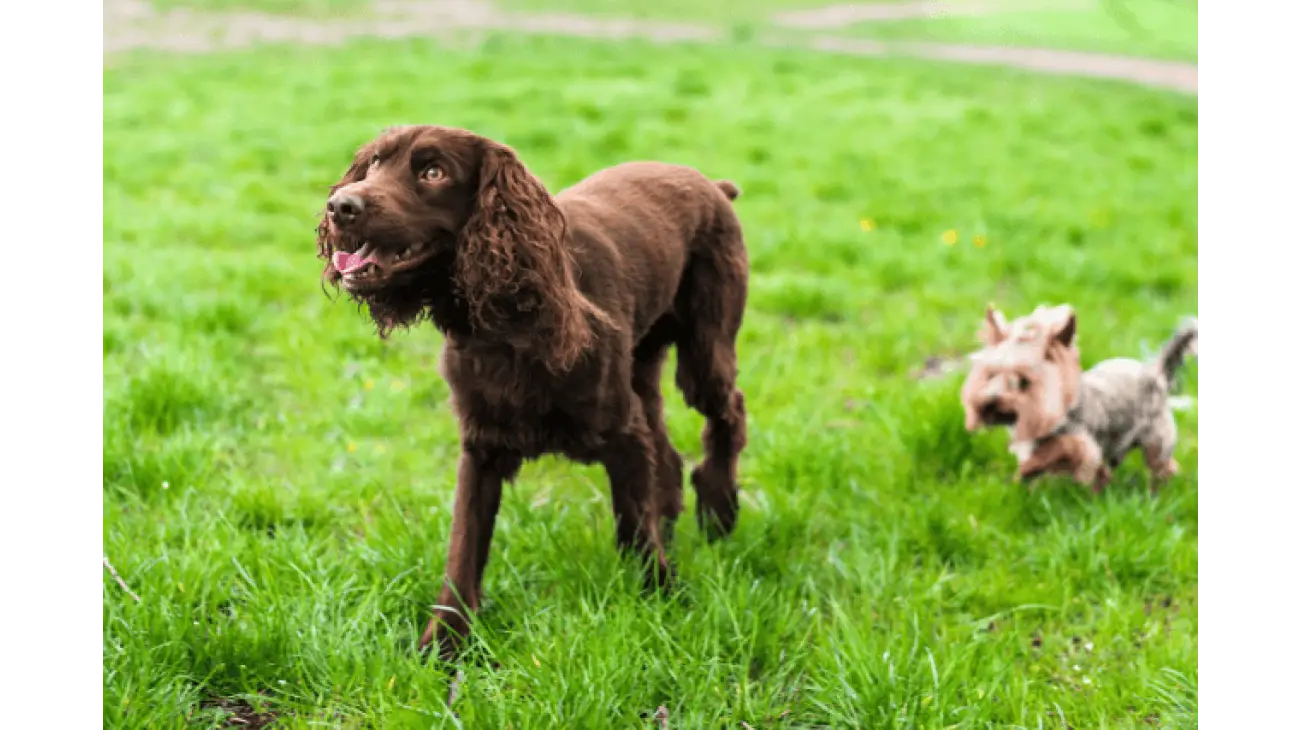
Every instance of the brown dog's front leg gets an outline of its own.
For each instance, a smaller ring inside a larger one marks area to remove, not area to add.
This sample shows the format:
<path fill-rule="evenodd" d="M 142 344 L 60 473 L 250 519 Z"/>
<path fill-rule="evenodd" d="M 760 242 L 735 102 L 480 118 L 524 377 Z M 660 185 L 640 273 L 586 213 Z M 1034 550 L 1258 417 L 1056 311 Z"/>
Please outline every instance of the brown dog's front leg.
<path fill-rule="evenodd" d="M 513 479 L 523 461 L 518 456 L 501 451 L 466 448 L 461 455 L 452 526 L 443 586 L 434 615 L 419 642 L 419 648 L 424 651 L 436 638 L 440 657 L 447 661 L 455 658 L 469 632 L 470 614 L 478 610 L 481 600 L 481 583 L 487 560 L 504 482 Z"/>

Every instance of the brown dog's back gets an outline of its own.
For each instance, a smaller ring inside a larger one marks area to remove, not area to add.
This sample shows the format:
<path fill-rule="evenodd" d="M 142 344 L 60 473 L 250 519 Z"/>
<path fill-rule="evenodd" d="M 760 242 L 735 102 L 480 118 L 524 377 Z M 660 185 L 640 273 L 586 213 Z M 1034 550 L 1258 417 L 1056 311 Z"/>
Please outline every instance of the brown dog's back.
<path fill-rule="evenodd" d="M 554 196 L 569 229 L 568 245 L 577 265 L 581 289 L 601 307 L 614 310 L 634 321 L 633 338 L 638 341 L 661 316 L 675 309 L 685 319 L 693 319 L 685 310 L 698 306 L 715 306 L 700 298 L 701 290 L 682 291 L 686 280 L 703 276 L 703 281 L 731 279 L 729 290 L 743 297 L 747 267 L 739 220 L 731 204 L 741 191 L 731 181 L 714 181 L 692 167 L 660 162 L 628 162 L 599 171 Z"/>
<path fill-rule="evenodd" d="M 584 218 L 594 214 L 602 217 L 635 219 L 638 226 L 643 228 L 648 219 L 678 226 L 674 233 L 689 238 L 687 229 L 705 224 L 722 210 L 730 211 L 730 203 L 740 195 L 739 187 L 729 181 L 713 181 L 694 168 L 670 163 L 637 161 L 625 163 L 601 170 L 558 193 L 554 198 L 569 219 L 570 226 L 584 224 Z"/>

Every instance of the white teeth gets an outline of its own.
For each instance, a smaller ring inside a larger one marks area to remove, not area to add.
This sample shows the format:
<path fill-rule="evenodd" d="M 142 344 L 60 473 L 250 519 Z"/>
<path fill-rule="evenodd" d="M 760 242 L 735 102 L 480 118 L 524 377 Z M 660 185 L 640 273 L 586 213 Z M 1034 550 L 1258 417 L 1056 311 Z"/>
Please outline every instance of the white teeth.
<path fill-rule="evenodd" d="M 408 259 L 416 254 L 420 253 L 425 247 L 425 243 L 421 242 L 412 245 L 403 250 L 395 256 L 397 261 L 402 261 Z"/>

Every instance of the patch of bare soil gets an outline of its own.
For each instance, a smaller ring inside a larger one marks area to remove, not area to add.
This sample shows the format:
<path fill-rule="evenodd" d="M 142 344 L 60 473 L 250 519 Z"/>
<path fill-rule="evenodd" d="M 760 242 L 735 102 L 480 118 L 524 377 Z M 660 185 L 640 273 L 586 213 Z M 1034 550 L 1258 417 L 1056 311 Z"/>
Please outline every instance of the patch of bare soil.
<path fill-rule="evenodd" d="M 1000 13 L 1050 9 L 1055 10 L 1085 8 L 1091 6 L 1089 0 L 994 0 L 902 0 L 897 2 L 861 4 L 855 3 L 835 4 L 813 9 L 781 13 L 774 16 L 775 22 L 786 27 L 817 30 L 833 30 L 859 23 L 899 20 L 988 15 Z"/>
<path fill-rule="evenodd" d="M 270 727 L 277 718 L 277 714 L 273 712 L 260 713 L 249 703 L 243 699 L 223 698 L 213 698 L 202 702 L 201 706 L 206 709 L 216 709 L 221 715 L 222 727 L 227 729 L 256 730 Z"/>
<path fill-rule="evenodd" d="M 992 46 L 970 46 L 920 42 L 883 42 L 832 36 L 818 36 L 810 41 L 810 47 L 821 51 L 873 56 L 899 55 L 932 60 L 978 65 L 1002 66 L 1043 73 L 1119 80 L 1196 95 L 1198 71 L 1195 64 L 1092 53 L 1050 49 Z"/>
<path fill-rule="evenodd" d="M 643 38 L 661 42 L 720 39 L 722 33 L 717 29 L 686 24 L 595 18 L 571 14 L 507 13 L 481 0 L 379 0 L 371 13 L 341 18 L 318 19 L 253 12 L 196 12 L 179 9 L 159 12 L 144 0 L 105 0 L 104 47 L 105 55 L 138 48 L 149 48 L 178 52 L 206 52 L 247 47 L 264 43 L 297 43 L 307 45 L 337 45 L 356 38 L 395 38 L 458 35 L 466 31 L 504 30 L 535 34 L 548 34 L 610 39 Z"/>

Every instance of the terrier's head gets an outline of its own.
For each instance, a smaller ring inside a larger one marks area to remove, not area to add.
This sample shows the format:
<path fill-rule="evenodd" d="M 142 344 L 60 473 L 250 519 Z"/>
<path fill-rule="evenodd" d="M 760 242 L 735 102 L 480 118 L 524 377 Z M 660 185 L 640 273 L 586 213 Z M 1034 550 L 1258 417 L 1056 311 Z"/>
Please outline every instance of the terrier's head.
<path fill-rule="evenodd" d="M 1008 323 L 1003 314 L 990 305 L 979 335 L 986 347 L 971 356 L 972 366 L 961 392 L 968 430 L 997 425 L 1011 426 L 1015 440 L 1027 441 L 1043 437 L 1059 424 L 1077 400 L 1081 371 L 1075 342 L 1076 318 L 1071 306 L 1039 307 L 1032 313 Z"/>

